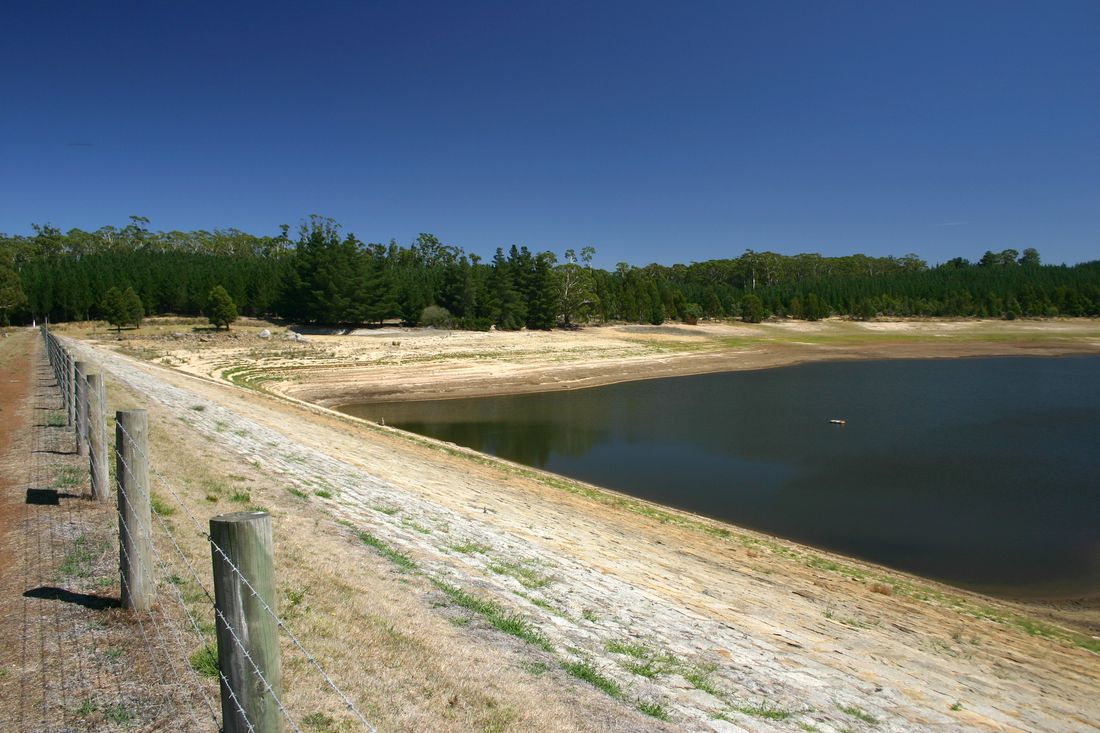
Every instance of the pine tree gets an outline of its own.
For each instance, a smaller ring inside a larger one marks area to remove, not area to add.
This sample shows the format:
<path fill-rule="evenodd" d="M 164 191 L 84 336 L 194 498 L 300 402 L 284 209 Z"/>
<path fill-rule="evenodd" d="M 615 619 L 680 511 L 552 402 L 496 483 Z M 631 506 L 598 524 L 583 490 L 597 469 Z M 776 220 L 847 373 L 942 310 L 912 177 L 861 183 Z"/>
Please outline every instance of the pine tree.
<path fill-rule="evenodd" d="M 555 258 L 551 252 L 542 252 L 534 257 L 532 274 L 530 280 L 530 291 L 528 305 L 527 325 L 529 329 L 549 330 L 555 326 L 555 310 L 556 296 L 553 266 Z"/>
<path fill-rule="evenodd" d="M 511 265 L 504 256 L 501 248 L 497 248 L 488 282 L 488 293 L 490 301 L 491 316 L 496 326 L 503 330 L 516 330 L 526 324 L 526 308 L 520 293 L 516 289 Z"/>
<path fill-rule="evenodd" d="M 116 327 L 116 332 L 120 333 L 122 325 L 128 325 L 130 321 L 125 300 L 121 291 L 116 287 L 111 287 L 107 292 L 100 306 L 101 313 L 109 325 Z"/>
<path fill-rule="evenodd" d="M 132 287 L 128 287 L 122 296 L 123 306 L 127 324 L 136 327 L 140 327 L 145 314 L 145 309 L 141 299 Z"/>
<path fill-rule="evenodd" d="M 24 305 L 27 300 L 18 274 L 10 268 L 5 266 L 0 266 L 0 325 L 7 325 L 9 320 L 9 312 Z"/>
<path fill-rule="evenodd" d="M 208 321 L 218 329 L 223 325 L 229 330 L 229 325 L 239 318 L 236 305 L 224 287 L 219 284 L 211 290 L 208 298 L 209 306 Z"/>

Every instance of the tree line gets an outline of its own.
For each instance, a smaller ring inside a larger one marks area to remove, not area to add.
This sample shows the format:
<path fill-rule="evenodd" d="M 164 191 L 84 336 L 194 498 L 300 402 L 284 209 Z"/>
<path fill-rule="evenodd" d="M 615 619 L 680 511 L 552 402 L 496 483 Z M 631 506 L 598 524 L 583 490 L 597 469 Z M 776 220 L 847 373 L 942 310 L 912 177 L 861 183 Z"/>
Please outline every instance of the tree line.
<path fill-rule="evenodd" d="M 294 239 L 284 224 L 275 236 L 256 236 L 235 229 L 187 232 L 150 231 L 146 218 L 133 216 L 127 226 L 63 232 L 48 225 L 35 226 L 33 236 L 0 236 L 0 319 L 20 324 L 47 317 L 53 322 L 130 317 L 136 313 L 208 316 L 214 306 L 211 294 L 220 287 L 240 313 L 304 323 L 351 325 L 392 322 L 472 329 L 545 329 L 594 322 L 662 323 L 671 320 L 692 322 L 700 318 L 740 318 L 751 323 L 775 316 L 814 320 L 833 315 L 862 319 L 884 316 L 999 317 L 1100 316 L 1100 260 L 1066 267 L 1043 265 L 1037 249 L 988 251 L 975 263 L 960 257 L 932 267 L 914 254 L 897 257 L 792 255 L 747 250 L 735 257 L 688 264 L 636 266 L 623 262 L 610 271 L 591 266 L 594 249 L 567 250 L 562 256 L 518 245 L 498 249 L 488 260 L 424 233 L 408 244 L 362 242 L 329 218 L 314 216 L 301 224 Z"/>

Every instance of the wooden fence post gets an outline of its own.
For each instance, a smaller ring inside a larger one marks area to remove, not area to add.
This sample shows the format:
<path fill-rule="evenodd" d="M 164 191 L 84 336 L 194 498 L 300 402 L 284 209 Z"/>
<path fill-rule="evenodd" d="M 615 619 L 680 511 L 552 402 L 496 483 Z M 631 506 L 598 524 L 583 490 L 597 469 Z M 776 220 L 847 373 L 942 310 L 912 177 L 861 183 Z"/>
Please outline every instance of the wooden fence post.
<path fill-rule="evenodd" d="M 76 415 L 75 407 L 76 403 L 75 394 L 75 363 L 71 355 L 66 351 L 63 352 L 64 362 L 63 370 L 65 375 L 64 394 L 65 392 L 65 404 L 67 416 L 67 424 L 71 427 L 75 425 Z"/>
<path fill-rule="evenodd" d="M 118 511 L 119 517 L 121 597 L 123 607 L 141 612 L 149 610 L 152 605 L 155 591 L 152 574 L 151 517 L 148 476 L 147 445 L 148 421 L 146 409 L 116 412 L 116 476 L 118 483 Z"/>
<path fill-rule="evenodd" d="M 110 493 L 108 483 L 109 469 L 108 464 L 106 422 L 106 407 L 104 393 L 104 382 L 101 374 L 87 374 L 88 402 L 88 431 L 89 461 L 92 497 L 101 501 L 108 499 Z"/>
<path fill-rule="evenodd" d="M 86 375 L 89 364 L 83 361 L 75 361 L 74 365 L 75 387 L 74 393 L 76 402 L 75 412 L 76 422 L 76 447 L 79 455 L 87 455 L 88 400 L 87 395 Z"/>
<path fill-rule="evenodd" d="M 242 733 L 251 730 L 261 733 L 276 733 L 282 730 L 281 712 L 267 685 L 280 697 L 282 693 L 281 666 L 276 619 L 263 605 L 275 610 L 275 583 L 273 569 L 273 544 L 271 518 L 266 512 L 237 512 L 213 517 L 210 521 L 210 537 L 213 566 L 219 667 L 224 677 L 220 684 L 223 732 Z M 253 587 L 255 594 L 245 585 L 242 576 Z M 266 681 L 266 686 L 259 678 L 257 668 Z"/>

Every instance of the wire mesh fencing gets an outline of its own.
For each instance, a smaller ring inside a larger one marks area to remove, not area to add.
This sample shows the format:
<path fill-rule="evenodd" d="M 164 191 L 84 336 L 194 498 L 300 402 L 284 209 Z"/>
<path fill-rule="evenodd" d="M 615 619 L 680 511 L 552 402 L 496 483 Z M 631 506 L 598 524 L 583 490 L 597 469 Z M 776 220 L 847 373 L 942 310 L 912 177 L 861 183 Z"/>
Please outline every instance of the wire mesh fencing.
<path fill-rule="evenodd" d="M 200 519 L 184 497 L 185 493 L 157 469 L 149 453 L 145 410 L 116 411 L 113 462 L 108 461 L 107 407 L 103 380 L 90 361 L 77 361 L 61 339 L 43 327 L 48 360 L 61 395 L 66 422 L 75 430 L 78 445 L 85 446 L 94 488 L 114 469 L 108 484 L 117 500 L 119 560 L 123 605 L 131 610 L 146 648 L 157 650 L 165 662 L 159 669 L 164 688 L 177 698 L 186 700 L 194 716 L 193 729 L 259 732 L 286 730 L 302 733 L 300 714 L 290 709 L 282 689 L 280 665 L 281 647 L 304 658 L 307 668 L 361 729 L 374 732 L 376 728 L 277 612 L 275 606 L 270 518 L 263 512 L 245 512 Z M 182 545 L 197 538 L 209 546 L 213 575 L 210 579 L 197 569 L 194 554 Z M 170 510 L 151 511 L 150 490 L 153 485 L 172 502 Z M 239 541 L 238 529 L 226 530 L 228 524 L 246 526 L 245 535 L 259 533 L 256 541 Z M 178 509 L 184 519 L 182 529 L 164 517 Z M 218 679 L 220 703 L 215 703 L 208 679 Z M 108 492 L 99 491 L 96 499 L 109 499 Z"/>

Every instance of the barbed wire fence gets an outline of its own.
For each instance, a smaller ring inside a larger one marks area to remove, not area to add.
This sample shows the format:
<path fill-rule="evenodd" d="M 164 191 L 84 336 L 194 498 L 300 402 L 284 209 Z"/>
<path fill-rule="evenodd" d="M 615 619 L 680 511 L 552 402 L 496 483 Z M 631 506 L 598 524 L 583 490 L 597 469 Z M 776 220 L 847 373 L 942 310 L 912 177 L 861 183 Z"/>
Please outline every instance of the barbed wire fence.
<path fill-rule="evenodd" d="M 75 432 L 79 451 L 88 455 L 94 498 L 105 502 L 116 488 L 122 605 L 132 613 L 146 648 L 159 650 L 165 664 L 159 668 L 166 696 L 176 699 L 189 714 L 194 731 L 207 727 L 227 733 L 270 733 L 287 729 L 302 733 L 299 717 L 288 708 L 282 686 L 280 638 L 288 648 L 302 659 L 361 729 L 376 733 L 374 726 L 275 610 L 272 522 L 266 512 L 238 512 L 209 518 L 207 526 L 195 515 L 177 487 L 153 467 L 147 444 L 147 411 L 127 410 L 115 412 L 114 480 L 105 480 L 109 473 L 105 388 L 103 380 L 90 362 L 77 361 L 59 337 L 42 327 L 48 360 L 61 391 L 66 420 Z M 209 545 L 214 573 L 212 591 L 177 538 L 178 530 L 150 505 L 150 476 L 182 512 L 190 528 Z M 213 645 L 198 610 L 190 606 L 181 587 L 181 576 L 198 590 L 199 600 L 212 610 L 217 643 Z M 219 706 L 199 667 L 213 664 L 214 648 L 219 689 Z M 198 644 L 199 653 L 188 655 L 189 644 Z M 157 549 L 157 536 L 168 552 Z"/>

